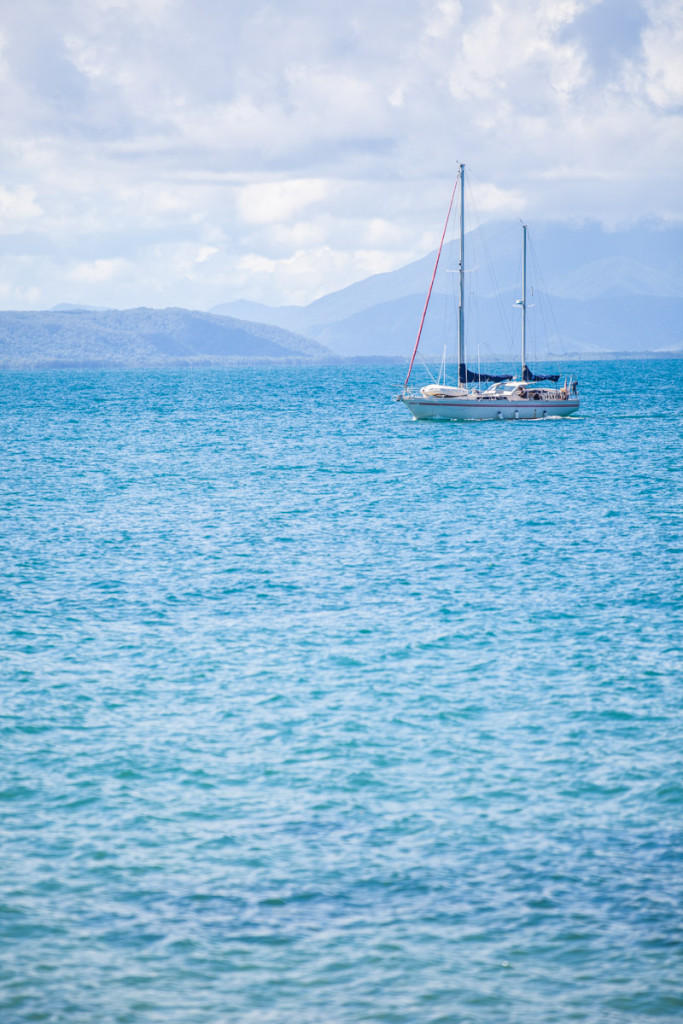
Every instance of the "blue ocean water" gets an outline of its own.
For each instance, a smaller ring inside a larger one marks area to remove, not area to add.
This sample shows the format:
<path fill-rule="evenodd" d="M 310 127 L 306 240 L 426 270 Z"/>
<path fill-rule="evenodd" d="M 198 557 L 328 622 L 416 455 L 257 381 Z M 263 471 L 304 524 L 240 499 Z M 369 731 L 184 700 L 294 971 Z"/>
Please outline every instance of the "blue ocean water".
<path fill-rule="evenodd" d="M 0 811 L 0 1021 L 84 1024 L 476 1024 L 683 1021 L 682 463 L 683 361 L 580 363 L 582 413 L 568 420 L 471 424 L 414 422 L 393 399 L 403 367 L 248 368 L 220 371 L 7 373 L 1 376 L 0 657 L 2 720 Z"/>

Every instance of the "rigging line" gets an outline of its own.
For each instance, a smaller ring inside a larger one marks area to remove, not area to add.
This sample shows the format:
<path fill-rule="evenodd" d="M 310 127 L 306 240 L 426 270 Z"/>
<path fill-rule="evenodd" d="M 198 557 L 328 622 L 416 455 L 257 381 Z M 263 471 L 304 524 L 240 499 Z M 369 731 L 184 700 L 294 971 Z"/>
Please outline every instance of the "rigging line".
<path fill-rule="evenodd" d="M 532 269 L 539 284 L 539 306 L 546 341 L 547 357 L 551 355 L 547 347 L 550 334 L 546 320 L 546 311 L 551 321 L 551 325 L 554 329 L 561 356 L 566 357 L 566 352 L 564 342 L 555 314 L 546 282 L 545 282 L 532 240 L 528 238 Z M 553 360 L 554 369 L 560 369 L 559 364 Z"/>
<path fill-rule="evenodd" d="M 423 367 L 431 378 L 434 383 L 437 383 L 436 379 L 433 374 L 423 356 L 419 353 L 419 360 Z"/>
<path fill-rule="evenodd" d="M 404 391 L 407 387 L 412 370 L 415 358 L 418 348 L 427 311 L 429 304 L 439 262 L 450 217 L 458 183 L 461 175 L 459 174 L 456 179 L 452 194 L 447 216 L 443 231 L 428 292 L 419 328 L 413 352 L 404 385 Z"/>

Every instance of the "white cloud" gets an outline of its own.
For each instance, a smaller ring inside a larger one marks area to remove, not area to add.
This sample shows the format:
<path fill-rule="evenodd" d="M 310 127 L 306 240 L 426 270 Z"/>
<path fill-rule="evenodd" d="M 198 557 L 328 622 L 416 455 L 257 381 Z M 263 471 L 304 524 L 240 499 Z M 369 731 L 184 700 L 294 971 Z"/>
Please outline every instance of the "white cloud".
<path fill-rule="evenodd" d="M 67 34 L 64 38 L 64 45 L 72 62 L 78 71 L 84 75 L 91 78 L 103 77 L 107 69 L 105 63 L 101 58 L 96 47 L 89 45 L 88 41 L 75 35 Z"/>
<path fill-rule="evenodd" d="M 45 0 L 27 0 L 0 11 L 4 103 L 0 115 L 4 157 L 0 193 L 0 229 L 10 238 L 0 276 L 9 282 L 6 301 L 47 305 L 66 300 L 115 305 L 181 303 L 201 308 L 242 295 L 273 302 L 304 301 L 370 273 L 400 265 L 435 245 L 459 159 L 472 168 L 472 196 L 481 217 L 597 218 L 610 225 L 640 217 L 681 218 L 683 16 L 680 2 L 661 0 L 350 0 L 288 0 L 286 8 L 258 0 L 249 7 L 231 0 L 65 0 L 56 7 Z"/>
<path fill-rule="evenodd" d="M 449 33 L 459 24 L 462 14 L 462 4 L 457 0 L 438 0 L 426 16 L 424 27 L 424 35 L 427 39 L 431 38 L 438 39 Z"/>
<path fill-rule="evenodd" d="M 533 96 L 535 106 L 545 93 L 547 106 L 554 92 L 567 95 L 585 82 L 584 58 L 578 44 L 562 42 L 561 30 L 581 7 L 575 3 L 549 3 L 541 6 L 522 0 L 517 5 L 494 3 L 490 12 L 473 21 L 462 36 L 460 53 L 450 77 L 451 92 L 455 96 L 470 95 L 480 98 L 488 98 L 503 91 L 508 97 L 517 95 L 521 99 Z"/>
<path fill-rule="evenodd" d="M 170 5 L 170 0 L 90 0 L 94 6 L 105 12 L 119 10 L 151 20 L 157 20 L 167 9 Z"/>
<path fill-rule="evenodd" d="M 86 284 L 108 282 L 112 281 L 129 268 L 125 260 L 119 259 L 97 259 L 91 262 L 78 264 L 68 271 L 67 278 L 73 282 Z"/>
<path fill-rule="evenodd" d="M 283 181 L 262 182 L 246 185 L 239 189 L 236 198 L 237 209 L 242 221 L 252 224 L 275 224 L 290 220 L 311 205 L 325 200 L 330 193 L 330 185 L 322 179 L 295 179 Z"/>
<path fill-rule="evenodd" d="M 204 263 L 211 259 L 219 250 L 214 246 L 204 246 L 199 249 L 194 261 L 196 263 Z"/>
<path fill-rule="evenodd" d="M 18 224 L 28 221 L 40 216 L 42 212 L 41 207 L 37 204 L 34 190 L 27 186 L 19 186 L 13 189 L 0 186 L 0 225 L 16 230 Z"/>
<path fill-rule="evenodd" d="M 522 213 L 526 206 L 526 201 L 519 191 L 512 189 L 503 189 L 489 182 L 475 182 L 467 188 L 472 197 L 472 201 L 480 215 L 480 220 L 485 221 L 500 216 L 505 217 L 513 214 L 517 215 Z"/>
<path fill-rule="evenodd" d="M 652 102 L 663 108 L 679 108 L 683 106 L 683 6 L 679 0 L 670 0 L 664 3 L 651 4 L 652 25 L 643 33 L 644 66 L 643 71 L 647 95 Z"/>
<path fill-rule="evenodd" d="M 314 249 L 300 250 L 285 258 L 271 259 L 257 253 L 247 253 L 239 259 L 236 268 L 240 278 L 241 294 L 248 298 L 254 298 L 268 292 L 277 294 L 286 291 L 291 303 L 304 303 L 310 299 L 311 291 L 322 293 L 325 282 L 332 273 L 341 288 L 361 277 L 394 269 L 398 263 L 383 250 L 360 249 L 348 251 L 322 246 Z"/>

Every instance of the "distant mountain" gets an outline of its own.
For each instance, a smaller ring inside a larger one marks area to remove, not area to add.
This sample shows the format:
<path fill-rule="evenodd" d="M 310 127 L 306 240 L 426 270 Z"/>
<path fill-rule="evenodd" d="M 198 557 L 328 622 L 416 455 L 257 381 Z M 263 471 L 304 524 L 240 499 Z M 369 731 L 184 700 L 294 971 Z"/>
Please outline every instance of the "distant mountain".
<path fill-rule="evenodd" d="M 144 308 L 125 310 L 91 311 L 77 308 L 65 311 L 25 312 L 0 312 L 0 368 L 80 366 L 115 366 L 122 367 L 200 364 L 261 360 L 291 362 L 306 362 L 334 359 L 334 355 L 319 343 L 280 328 L 206 313 L 173 308 L 159 310 Z"/>
<path fill-rule="evenodd" d="M 530 300 L 530 331 L 536 336 L 535 355 L 683 349 L 683 228 L 643 225 L 608 233 L 594 223 L 577 226 L 545 224 L 530 233 L 529 279 L 536 296 Z M 309 335 L 344 356 L 406 356 L 412 349 L 434 263 L 435 252 L 393 272 L 373 276 L 303 306 L 272 307 L 243 301 L 215 306 L 213 312 L 247 317 Z M 511 306 L 519 295 L 521 270 L 519 222 L 497 222 L 467 233 L 468 351 L 478 349 L 506 356 L 519 334 L 519 314 Z M 457 277 L 445 269 L 457 267 L 458 241 L 446 244 L 424 335 L 424 351 L 440 352 L 455 328 L 447 325 L 448 296 L 453 296 Z"/>
<path fill-rule="evenodd" d="M 580 302 L 604 297 L 647 296 L 673 298 L 680 298 L 683 292 L 680 275 L 659 270 L 624 256 L 614 256 L 585 264 L 554 283 L 554 294 L 567 298 L 581 297 Z"/>
<path fill-rule="evenodd" d="M 540 324 L 534 322 L 534 308 L 529 313 L 528 351 L 530 359 L 572 355 L 585 356 L 611 352 L 683 352 L 683 300 L 675 298 L 644 298 L 640 296 L 626 296 L 618 300 L 599 298 L 577 303 L 572 300 L 552 298 L 552 315 Z M 408 358 L 412 350 L 425 296 L 409 296 L 404 299 L 371 307 L 344 320 L 327 325 L 318 332 L 318 339 L 333 350 L 348 356 L 371 355 Z M 467 331 L 469 360 L 476 361 L 479 350 L 482 360 L 517 358 L 519 342 L 519 314 L 513 307 L 513 295 L 509 294 L 501 316 L 501 297 L 478 300 L 476 307 L 476 326 Z M 453 342 L 457 331 L 454 305 L 448 305 L 445 295 L 436 295 L 431 304 L 432 314 L 425 323 L 419 351 L 432 360 L 441 358 L 444 344 Z M 539 306 L 548 297 L 537 294 L 535 298 Z"/>

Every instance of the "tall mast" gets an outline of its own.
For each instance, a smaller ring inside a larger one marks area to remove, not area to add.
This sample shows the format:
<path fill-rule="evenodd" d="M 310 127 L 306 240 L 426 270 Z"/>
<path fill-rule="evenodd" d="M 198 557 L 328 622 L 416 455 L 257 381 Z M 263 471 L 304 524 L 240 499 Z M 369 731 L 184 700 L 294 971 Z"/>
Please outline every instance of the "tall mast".
<path fill-rule="evenodd" d="M 465 174 L 465 165 L 460 163 L 460 249 L 459 272 L 459 305 L 458 328 L 458 386 L 467 383 L 467 375 L 465 367 L 464 342 L 464 257 L 465 250 L 464 245 L 464 196 Z M 461 382 L 461 374 L 464 375 L 465 380 Z"/>
<path fill-rule="evenodd" d="M 523 223 L 523 258 L 522 303 L 522 325 L 521 348 L 521 361 L 522 365 L 521 376 L 521 380 L 524 380 L 524 375 L 526 363 L 526 308 L 527 287 L 526 282 L 527 260 L 527 225 Z"/>

